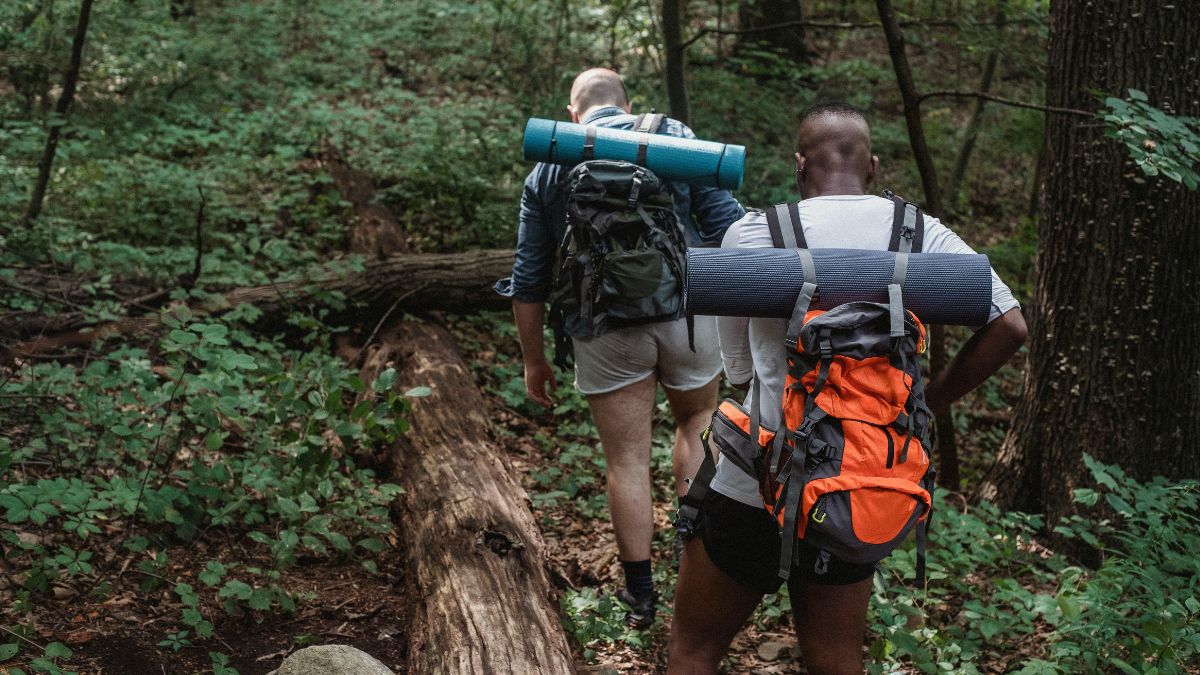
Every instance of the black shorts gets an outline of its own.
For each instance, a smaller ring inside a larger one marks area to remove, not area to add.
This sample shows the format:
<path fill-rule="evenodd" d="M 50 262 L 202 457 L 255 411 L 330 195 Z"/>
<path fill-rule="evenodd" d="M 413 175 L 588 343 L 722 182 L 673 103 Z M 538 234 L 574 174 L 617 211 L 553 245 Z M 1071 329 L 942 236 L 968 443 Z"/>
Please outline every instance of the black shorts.
<path fill-rule="evenodd" d="M 767 594 L 777 592 L 783 581 L 778 575 L 781 546 L 781 539 L 777 522 L 763 507 L 752 507 L 710 489 L 704 499 L 697 518 L 696 529 L 710 558 L 719 569 L 739 583 L 753 590 Z M 858 564 L 846 562 L 804 542 L 800 542 L 792 564 L 789 584 L 848 585 L 870 578 L 875 571 L 875 564 Z"/>

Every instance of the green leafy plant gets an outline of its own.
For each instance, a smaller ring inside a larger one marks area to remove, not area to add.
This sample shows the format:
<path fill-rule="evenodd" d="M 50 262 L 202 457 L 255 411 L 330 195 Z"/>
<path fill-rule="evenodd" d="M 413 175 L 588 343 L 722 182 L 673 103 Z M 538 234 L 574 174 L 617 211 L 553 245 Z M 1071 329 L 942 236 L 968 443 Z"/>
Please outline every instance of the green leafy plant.
<path fill-rule="evenodd" d="M 593 587 L 585 587 L 578 590 L 569 590 L 564 596 L 561 602 L 568 631 L 584 648 L 584 657 L 591 662 L 596 656 L 595 647 L 600 643 L 614 644 L 618 642 L 637 647 L 644 645 L 640 632 L 626 625 L 624 617 L 629 608 L 612 596 L 599 593 Z"/>
<path fill-rule="evenodd" d="M 1200 118 L 1172 115 L 1150 104 L 1145 93 L 1136 89 L 1128 89 L 1128 100 L 1109 96 L 1102 99 L 1106 108 L 1099 114 L 1107 126 L 1106 135 L 1123 143 L 1137 166 L 1148 176 L 1160 175 L 1183 184 L 1190 190 L 1195 190 L 1200 182 Z"/>

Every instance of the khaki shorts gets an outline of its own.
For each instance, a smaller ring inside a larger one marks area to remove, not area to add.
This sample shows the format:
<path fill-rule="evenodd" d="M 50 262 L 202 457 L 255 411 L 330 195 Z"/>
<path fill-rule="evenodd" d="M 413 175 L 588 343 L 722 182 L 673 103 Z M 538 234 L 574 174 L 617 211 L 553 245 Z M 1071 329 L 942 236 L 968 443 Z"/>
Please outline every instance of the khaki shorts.
<path fill-rule="evenodd" d="M 699 317 L 695 318 L 695 353 L 689 349 L 686 319 L 614 329 L 595 337 L 574 339 L 576 388 L 585 395 L 608 393 L 638 382 L 655 373 L 664 387 L 680 391 L 693 390 L 707 385 L 721 372 L 722 366 L 717 335 L 715 317 Z"/>

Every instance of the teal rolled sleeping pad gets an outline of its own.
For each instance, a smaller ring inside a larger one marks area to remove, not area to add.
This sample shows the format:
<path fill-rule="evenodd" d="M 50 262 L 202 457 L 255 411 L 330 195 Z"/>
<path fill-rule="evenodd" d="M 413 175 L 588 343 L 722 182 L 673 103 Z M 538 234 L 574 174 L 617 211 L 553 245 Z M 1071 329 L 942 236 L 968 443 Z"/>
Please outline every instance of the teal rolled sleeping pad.
<path fill-rule="evenodd" d="M 648 138 L 645 166 L 664 180 L 735 190 L 742 185 L 745 160 L 745 146 L 715 142 L 591 126 L 595 133 L 594 159 L 622 160 L 636 163 L 639 144 Z M 535 118 L 527 122 L 523 144 L 523 153 L 526 160 L 573 166 L 584 160 L 585 125 Z"/>

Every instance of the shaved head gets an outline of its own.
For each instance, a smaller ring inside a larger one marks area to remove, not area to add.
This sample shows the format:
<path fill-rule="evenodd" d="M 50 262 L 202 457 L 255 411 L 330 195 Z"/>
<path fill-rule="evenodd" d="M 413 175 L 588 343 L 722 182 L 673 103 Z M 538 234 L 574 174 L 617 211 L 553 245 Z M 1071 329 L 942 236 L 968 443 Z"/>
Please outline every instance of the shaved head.
<path fill-rule="evenodd" d="M 869 125 L 861 112 L 846 103 L 826 103 L 814 106 L 802 115 L 797 135 L 796 149 L 798 186 L 807 197 L 811 191 L 828 195 L 831 189 L 844 190 L 852 189 L 852 184 L 858 183 L 863 190 L 873 180 L 878 161 L 871 153 Z"/>
<path fill-rule="evenodd" d="M 580 117 L 586 116 L 587 112 L 597 107 L 612 106 L 628 108 L 629 104 L 628 96 L 621 76 L 612 70 L 601 68 L 585 70 L 574 79 L 570 95 L 570 111 Z"/>

